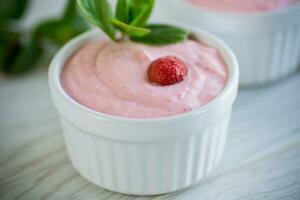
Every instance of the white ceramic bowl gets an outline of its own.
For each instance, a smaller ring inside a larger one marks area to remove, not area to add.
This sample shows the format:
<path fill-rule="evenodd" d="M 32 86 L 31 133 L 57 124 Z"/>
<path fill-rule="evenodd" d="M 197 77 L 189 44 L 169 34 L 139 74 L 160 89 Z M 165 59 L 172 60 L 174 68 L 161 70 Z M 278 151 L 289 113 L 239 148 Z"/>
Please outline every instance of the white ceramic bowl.
<path fill-rule="evenodd" d="M 273 11 L 253 13 L 232 13 L 217 11 L 201 8 L 183 0 L 164 0 L 159 2 L 160 12 L 163 13 L 165 18 L 170 19 L 175 19 L 178 21 L 208 30 L 218 36 L 226 42 L 236 55 L 240 66 L 240 84 L 244 86 L 269 83 L 280 79 L 294 72 L 300 64 L 300 2 L 294 5 L 289 7 Z"/>
<path fill-rule="evenodd" d="M 88 41 L 101 39 L 105 36 L 98 30 L 90 31 L 74 39 L 62 48 L 52 61 L 49 72 L 49 82 L 53 101 L 59 113 L 68 154 L 74 166 L 82 176 L 97 185 L 112 191 L 129 194 L 142 195 L 151 195 L 172 192 L 189 186 L 197 182 L 206 175 L 217 165 L 224 151 L 232 105 L 236 97 L 238 84 L 238 65 L 235 57 L 229 48 L 218 39 L 203 31 L 192 29 L 202 42 L 219 49 L 228 66 L 229 74 L 229 79 L 226 86 L 220 95 L 206 105 L 193 111 L 175 116 L 155 119 L 132 119 L 112 116 L 94 111 L 78 103 L 68 96 L 63 89 L 60 82 L 60 74 L 65 63 L 74 52 L 82 45 Z"/>

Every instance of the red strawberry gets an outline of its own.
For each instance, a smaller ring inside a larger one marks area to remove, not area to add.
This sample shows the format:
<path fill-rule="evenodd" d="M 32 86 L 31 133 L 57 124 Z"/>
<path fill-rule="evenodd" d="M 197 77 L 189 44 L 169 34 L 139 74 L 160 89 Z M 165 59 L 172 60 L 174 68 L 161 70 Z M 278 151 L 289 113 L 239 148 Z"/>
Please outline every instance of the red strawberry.
<path fill-rule="evenodd" d="M 186 76 L 187 76 L 188 70 L 184 62 L 177 57 L 173 56 L 164 56 L 166 57 L 161 57 L 153 61 L 150 65 L 148 69 L 148 78 L 150 81 L 163 86 L 170 85 L 174 84 L 178 82 L 183 81 Z"/>

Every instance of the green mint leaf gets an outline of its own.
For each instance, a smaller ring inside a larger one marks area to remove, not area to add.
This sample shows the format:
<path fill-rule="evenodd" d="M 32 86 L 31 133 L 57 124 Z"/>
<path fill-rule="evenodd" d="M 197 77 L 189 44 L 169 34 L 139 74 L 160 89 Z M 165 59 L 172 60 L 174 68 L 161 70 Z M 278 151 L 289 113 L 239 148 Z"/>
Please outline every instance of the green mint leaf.
<path fill-rule="evenodd" d="M 149 18 L 153 9 L 155 2 L 155 0 L 131 0 L 130 15 L 130 25 L 137 26 L 145 26 L 147 21 Z"/>
<path fill-rule="evenodd" d="M 115 40 L 115 30 L 111 22 L 113 17 L 111 7 L 107 0 L 77 0 L 79 7 L 81 10 L 84 16 L 88 21 L 97 26 L 101 29 L 113 40 Z"/>
<path fill-rule="evenodd" d="M 129 23 L 130 3 L 131 0 L 118 0 L 116 7 L 116 19 L 117 19 L 125 23 Z"/>
<path fill-rule="evenodd" d="M 139 37 L 131 36 L 130 39 L 135 42 L 143 43 L 149 45 L 166 45 L 180 42 L 186 40 L 189 34 L 187 31 L 178 27 L 170 25 L 154 24 L 150 24 L 152 25 L 148 25 L 144 28 L 150 29 L 150 33 L 142 37 Z"/>
<path fill-rule="evenodd" d="M 122 32 L 130 36 L 138 37 L 142 37 L 148 35 L 146 34 L 150 34 L 150 30 L 146 28 L 132 26 L 120 21 L 116 19 L 113 19 L 112 22 L 113 25 Z"/>
<path fill-rule="evenodd" d="M 19 53 L 15 59 L 8 72 L 8 73 L 16 75 L 20 75 L 25 73 L 29 71 L 34 69 L 37 65 L 36 65 L 40 58 L 43 54 L 43 49 L 39 43 L 35 38 L 32 38 L 29 42 L 29 43 L 24 46 L 20 51 Z"/>
<path fill-rule="evenodd" d="M 144 26 L 146 23 L 151 14 L 155 1 L 156 0 L 118 0 L 116 10 L 116 19 L 117 19 L 125 23 L 129 24 L 133 26 Z"/>

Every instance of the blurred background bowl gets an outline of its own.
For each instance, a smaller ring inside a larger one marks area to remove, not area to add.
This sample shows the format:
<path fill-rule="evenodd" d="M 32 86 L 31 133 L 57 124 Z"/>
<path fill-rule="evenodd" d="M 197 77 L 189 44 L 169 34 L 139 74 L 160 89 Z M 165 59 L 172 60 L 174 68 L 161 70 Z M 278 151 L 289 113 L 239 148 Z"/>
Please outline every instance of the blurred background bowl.
<path fill-rule="evenodd" d="M 249 13 L 231 13 L 211 10 L 199 7 L 183 0 L 165 0 L 160 2 L 160 12 L 164 14 L 164 19 L 173 19 L 188 24 L 203 28 L 215 34 L 221 38 L 232 48 L 238 59 L 240 66 L 240 85 L 245 86 L 260 85 L 274 82 L 295 72 L 300 64 L 300 3 L 284 8 L 272 11 Z"/>

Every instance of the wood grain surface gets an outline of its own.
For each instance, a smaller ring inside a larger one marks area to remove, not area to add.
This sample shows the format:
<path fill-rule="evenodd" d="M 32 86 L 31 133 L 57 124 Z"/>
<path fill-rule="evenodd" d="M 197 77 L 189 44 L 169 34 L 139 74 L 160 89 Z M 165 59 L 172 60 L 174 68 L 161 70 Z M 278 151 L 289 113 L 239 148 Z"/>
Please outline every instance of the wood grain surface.
<path fill-rule="evenodd" d="M 300 73 L 295 74 L 277 84 L 264 87 L 240 90 L 234 109 L 230 129 L 229 139 L 224 156 L 218 168 L 204 181 L 195 187 L 178 193 L 152 197 L 139 197 L 129 196 L 113 193 L 98 187 L 88 182 L 74 170 L 67 156 L 57 114 L 51 102 L 47 81 L 47 74 L 44 70 L 19 79 L 0 79 L 0 199 L 7 200 L 18 199 L 22 200 L 57 199 L 64 199 L 77 200 L 81 199 L 138 200 L 161 200 L 165 199 L 188 200 L 221 200 L 226 199 L 234 200 L 238 199 L 255 200 L 300 199 Z"/>

